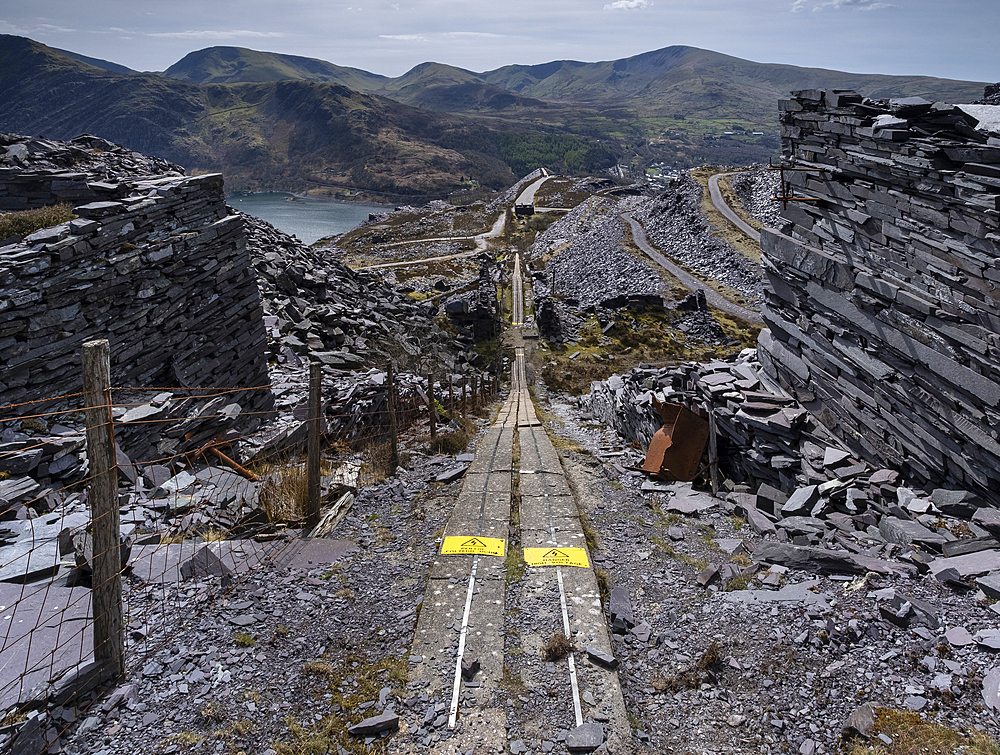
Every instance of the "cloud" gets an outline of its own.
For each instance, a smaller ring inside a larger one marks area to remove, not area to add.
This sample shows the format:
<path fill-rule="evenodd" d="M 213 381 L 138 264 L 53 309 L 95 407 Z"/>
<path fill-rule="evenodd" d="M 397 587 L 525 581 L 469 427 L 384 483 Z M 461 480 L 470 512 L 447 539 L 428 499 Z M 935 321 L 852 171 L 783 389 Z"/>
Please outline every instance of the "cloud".
<path fill-rule="evenodd" d="M 604 10 L 633 10 L 647 7 L 653 3 L 648 0 L 614 0 L 616 1 L 603 6 Z"/>
<path fill-rule="evenodd" d="M 838 10 L 845 9 L 851 9 L 859 11 L 872 11 L 896 7 L 894 4 L 875 0 L 827 0 L 813 5 L 811 9 L 814 12 L 820 12 L 826 9 Z M 790 12 L 798 12 L 806 9 L 806 7 L 810 0 L 794 0 L 790 8 Z"/>
<path fill-rule="evenodd" d="M 30 36 L 34 34 L 45 33 L 76 33 L 75 29 L 68 28 L 61 26 L 45 23 L 36 23 L 19 26 L 0 19 L 0 33 L 22 36 Z"/>
<path fill-rule="evenodd" d="M 144 32 L 145 36 L 161 38 L 192 39 L 202 40 L 207 39 L 268 38 L 283 37 L 287 35 L 282 32 L 261 32 L 250 30 L 188 30 L 173 32 Z"/>
<path fill-rule="evenodd" d="M 408 41 L 429 42 L 433 39 L 461 39 L 465 38 L 480 39 L 501 39 L 506 37 L 506 35 L 492 33 L 461 31 L 455 31 L 453 32 L 440 32 L 428 34 L 381 34 L 378 38 L 400 41 Z"/>

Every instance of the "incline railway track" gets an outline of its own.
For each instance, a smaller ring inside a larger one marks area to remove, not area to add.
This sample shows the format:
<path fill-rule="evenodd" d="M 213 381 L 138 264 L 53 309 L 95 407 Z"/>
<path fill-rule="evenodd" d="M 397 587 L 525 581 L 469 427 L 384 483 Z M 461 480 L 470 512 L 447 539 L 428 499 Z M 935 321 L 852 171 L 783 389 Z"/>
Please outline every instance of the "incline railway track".
<path fill-rule="evenodd" d="M 611 643 L 578 509 L 558 455 L 536 414 L 528 388 L 525 352 L 519 333 L 525 317 L 520 256 L 514 256 L 512 334 L 515 345 L 509 394 L 479 445 L 445 529 L 440 552 L 433 561 L 411 652 L 412 680 L 448 701 L 448 735 L 428 744 L 424 752 L 506 752 L 511 705 L 531 707 L 528 737 L 563 742 L 577 752 L 592 749 L 602 743 L 629 739 L 617 673 L 589 659 L 612 656 Z M 507 605 L 512 594 L 517 605 Z"/>

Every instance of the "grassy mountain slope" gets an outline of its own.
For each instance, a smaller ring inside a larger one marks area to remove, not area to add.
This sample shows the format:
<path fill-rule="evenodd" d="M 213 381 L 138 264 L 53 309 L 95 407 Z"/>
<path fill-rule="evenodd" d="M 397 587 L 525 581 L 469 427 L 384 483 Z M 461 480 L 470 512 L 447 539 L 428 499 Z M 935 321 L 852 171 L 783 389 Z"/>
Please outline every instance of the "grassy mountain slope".
<path fill-rule="evenodd" d="M 292 79 L 340 84 L 359 91 L 373 91 L 388 81 L 387 77 L 354 68 L 340 66 L 321 60 L 299 56 L 257 51 L 241 47 L 215 46 L 190 53 L 162 73 L 167 77 L 198 84 L 268 82 Z"/>
<path fill-rule="evenodd" d="M 477 74 L 459 68 L 437 63 L 422 63 L 399 77 L 387 80 L 373 92 L 417 107 L 446 112 L 507 111 L 514 109 L 528 109 L 545 108 L 546 104 L 539 100 L 522 96 L 486 82 Z"/>
<path fill-rule="evenodd" d="M 875 98 L 920 95 L 929 99 L 956 102 L 971 101 L 980 97 L 984 84 L 917 76 L 896 76 L 851 73 L 786 65 L 758 63 L 692 47 L 675 46 L 619 60 L 594 63 L 560 61 L 534 66 L 507 66 L 481 75 L 486 82 L 527 96 L 557 102 L 579 102 L 595 105 L 631 106 L 659 116 L 688 115 L 728 119 L 748 119 L 759 125 L 776 123 L 776 101 L 795 89 L 820 88 L 853 89 Z"/>
<path fill-rule="evenodd" d="M 52 48 L 57 52 L 80 62 L 110 71 L 123 74 L 132 74 L 137 72 L 120 64 L 96 58 L 94 58 L 70 51 L 64 50 L 57 48 Z"/>
<path fill-rule="evenodd" d="M 230 190 L 275 187 L 302 191 L 324 185 L 332 191 L 349 186 L 387 195 L 441 194 L 463 185 L 463 175 L 494 187 L 507 186 L 515 178 L 487 131 L 454 117 L 430 113 L 389 100 L 356 92 L 340 85 L 294 80 L 249 84 L 200 86 L 151 74 L 123 75 L 78 62 L 38 43 L 20 37 L 0 36 L 0 130 L 68 139 L 86 131 L 177 163 L 193 171 L 223 171 Z"/>

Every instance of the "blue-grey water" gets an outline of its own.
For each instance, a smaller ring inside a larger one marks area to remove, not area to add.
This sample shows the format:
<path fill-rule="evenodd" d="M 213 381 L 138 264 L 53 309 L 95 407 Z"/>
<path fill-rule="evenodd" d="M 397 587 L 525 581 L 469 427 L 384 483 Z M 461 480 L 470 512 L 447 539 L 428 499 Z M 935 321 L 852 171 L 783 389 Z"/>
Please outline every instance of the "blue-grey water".
<path fill-rule="evenodd" d="M 387 206 L 370 204 L 341 202 L 325 199 L 307 197 L 303 198 L 284 193 L 271 192 L 228 197 L 227 201 L 232 207 L 266 221 L 285 233 L 293 235 L 306 244 L 310 244 L 321 238 L 346 232 L 354 228 L 367 219 L 370 213 L 387 210 Z"/>

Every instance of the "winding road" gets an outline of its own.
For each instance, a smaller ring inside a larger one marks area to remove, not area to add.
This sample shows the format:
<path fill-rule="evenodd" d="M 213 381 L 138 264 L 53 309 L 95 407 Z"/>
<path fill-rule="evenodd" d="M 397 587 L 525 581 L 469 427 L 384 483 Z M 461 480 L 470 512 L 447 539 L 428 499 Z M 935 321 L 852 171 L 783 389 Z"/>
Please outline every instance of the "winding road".
<path fill-rule="evenodd" d="M 736 304 L 725 298 L 715 290 L 708 287 L 705 283 L 678 266 L 657 250 L 649 243 L 644 230 L 640 223 L 633 218 L 627 213 L 622 213 L 621 218 L 630 224 L 634 242 L 644 253 L 674 276 L 685 286 L 694 291 L 700 289 L 704 290 L 707 303 L 711 306 L 722 311 L 750 322 L 759 323 L 763 322 L 759 313 Z"/>
<path fill-rule="evenodd" d="M 743 233 L 758 243 L 760 242 L 760 233 L 740 218 L 730 206 L 725 202 L 718 184 L 719 179 L 727 176 L 734 175 L 735 171 L 711 175 L 708 182 L 711 200 L 716 209 L 728 220 L 738 228 Z"/>

